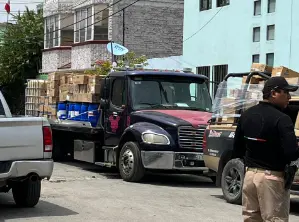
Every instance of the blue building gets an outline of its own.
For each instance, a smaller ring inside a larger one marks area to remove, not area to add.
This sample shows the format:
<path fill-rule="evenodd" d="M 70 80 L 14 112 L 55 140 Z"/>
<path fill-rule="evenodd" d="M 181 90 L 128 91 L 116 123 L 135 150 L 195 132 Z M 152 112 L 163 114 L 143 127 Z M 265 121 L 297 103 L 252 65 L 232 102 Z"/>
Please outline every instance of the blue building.
<path fill-rule="evenodd" d="M 294 12 L 299 9 L 299 1 L 293 0 L 186 0 L 184 10 L 184 30 L 183 59 L 190 64 L 192 64 L 195 72 L 203 74 L 209 77 L 211 81 L 220 82 L 227 73 L 232 72 L 246 72 L 250 70 L 252 62 L 266 63 L 271 66 L 286 66 L 299 72 L 299 14 Z M 214 84 L 210 84 L 212 95 L 215 91 L 217 86 Z"/>

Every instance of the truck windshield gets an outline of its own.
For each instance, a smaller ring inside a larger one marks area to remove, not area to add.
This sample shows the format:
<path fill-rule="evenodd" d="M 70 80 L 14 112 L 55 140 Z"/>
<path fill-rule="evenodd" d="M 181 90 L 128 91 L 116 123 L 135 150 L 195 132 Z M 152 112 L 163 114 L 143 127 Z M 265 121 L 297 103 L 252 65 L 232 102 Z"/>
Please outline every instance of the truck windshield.
<path fill-rule="evenodd" d="M 196 78 L 188 79 L 180 77 L 138 77 L 140 76 L 132 78 L 131 87 L 132 108 L 135 110 L 154 109 L 176 109 L 193 110 L 211 112 L 212 103 L 211 99 L 206 83 L 201 80 Z"/>

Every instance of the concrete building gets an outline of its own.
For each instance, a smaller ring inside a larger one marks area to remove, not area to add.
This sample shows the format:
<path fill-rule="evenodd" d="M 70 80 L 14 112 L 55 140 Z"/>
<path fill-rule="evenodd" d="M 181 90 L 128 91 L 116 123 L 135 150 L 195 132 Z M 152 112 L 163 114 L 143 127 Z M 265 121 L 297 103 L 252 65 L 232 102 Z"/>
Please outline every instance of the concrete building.
<path fill-rule="evenodd" d="M 184 8 L 184 0 L 176 0 L 175 3 L 171 0 L 142 0 L 123 10 L 122 9 L 136 0 L 126 0 L 116 3 L 116 0 L 72 0 L 45 0 L 43 7 L 43 11 L 45 20 L 45 40 L 41 72 L 46 73 L 52 72 L 61 69 L 70 69 L 77 70 L 91 68 L 93 63 L 99 59 L 110 59 L 111 55 L 106 48 L 107 44 L 112 40 L 117 43 L 125 45 L 128 49 L 134 51 L 138 55 L 145 55 L 150 58 L 182 55 L 183 22 Z M 107 7 L 115 4 L 111 7 Z"/>
<path fill-rule="evenodd" d="M 221 82 L 223 78 L 228 72 L 249 72 L 252 62 L 266 63 L 272 66 L 278 66 L 283 65 L 295 70 L 299 71 L 299 50 L 297 50 L 299 46 L 299 14 L 294 13 L 299 7 L 299 1 L 291 0 L 248 0 L 244 1 L 236 0 L 185 0 L 184 29 L 183 59 L 193 65 L 194 71 L 207 75 L 211 81 Z M 210 84 L 212 94 L 216 89 L 216 85 Z"/>

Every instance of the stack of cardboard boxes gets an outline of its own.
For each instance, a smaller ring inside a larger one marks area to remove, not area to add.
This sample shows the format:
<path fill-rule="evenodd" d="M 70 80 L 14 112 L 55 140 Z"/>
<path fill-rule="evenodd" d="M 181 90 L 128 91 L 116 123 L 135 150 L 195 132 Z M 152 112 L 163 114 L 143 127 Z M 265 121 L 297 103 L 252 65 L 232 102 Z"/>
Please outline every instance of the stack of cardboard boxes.
<path fill-rule="evenodd" d="M 68 102 L 66 101 L 77 103 L 97 103 L 100 101 L 101 81 L 103 77 L 101 76 L 90 75 L 86 75 L 82 73 L 66 73 L 57 72 L 48 74 L 47 91 L 47 95 L 41 96 L 40 101 L 39 111 L 41 116 L 46 116 L 55 120 L 57 112 L 57 106 L 58 102 Z"/>
<path fill-rule="evenodd" d="M 218 122 L 230 124 L 228 123 L 233 123 L 235 117 L 229 117 L 225 118 L 225 116 L 228 116 L 232 114 L 237 114 L 240 109 L 246 110 L 248 108 L 258 103 L 258 101 L 262 100 L 262 92 L 264 81 L 260 76 L 253 76 L 250 81 L 248 88 L 246 92 L 245 97 L 246 102 L 243 104 L 240 97 L 242 90 L 242 88 L 230 90 L 229 97 L 221 99 L 221 106 L 223 106 L 222 112 L 224 117 L 218 119 Z M 299 73 L 295 71 L 283 66 L 275 67 L 271 67 L 264 64 L 257 63 L 253 63 L 251 67 L 251 72 L 256 71 L 268 73 L 272 76 L 281 76 L 285 77 L 289 84 L 299 85 Z M 242 84 L 246 84 L 246 78 L 248 77 L 243 77 Z M 299 114 L 297 120 L 297 126 L 299 130 Z M 299 96 L 298 99 L 299 101 Z"/>

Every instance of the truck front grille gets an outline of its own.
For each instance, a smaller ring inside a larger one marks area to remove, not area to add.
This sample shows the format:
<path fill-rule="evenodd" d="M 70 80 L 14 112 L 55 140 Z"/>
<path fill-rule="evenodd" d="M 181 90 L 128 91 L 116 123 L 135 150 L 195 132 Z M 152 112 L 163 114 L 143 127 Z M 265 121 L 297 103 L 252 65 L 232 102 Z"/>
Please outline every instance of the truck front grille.
<path fill-rule="evenodd" d="M 189 126 L 185 126 L 179 127 L 179 144 L 181 148 L 190 149 L 196 150 L 202 152 L 203 150 L 203 138 L 206 127 L 206 126 L 203 125 L 198 128 L 196 128 Z"/>

